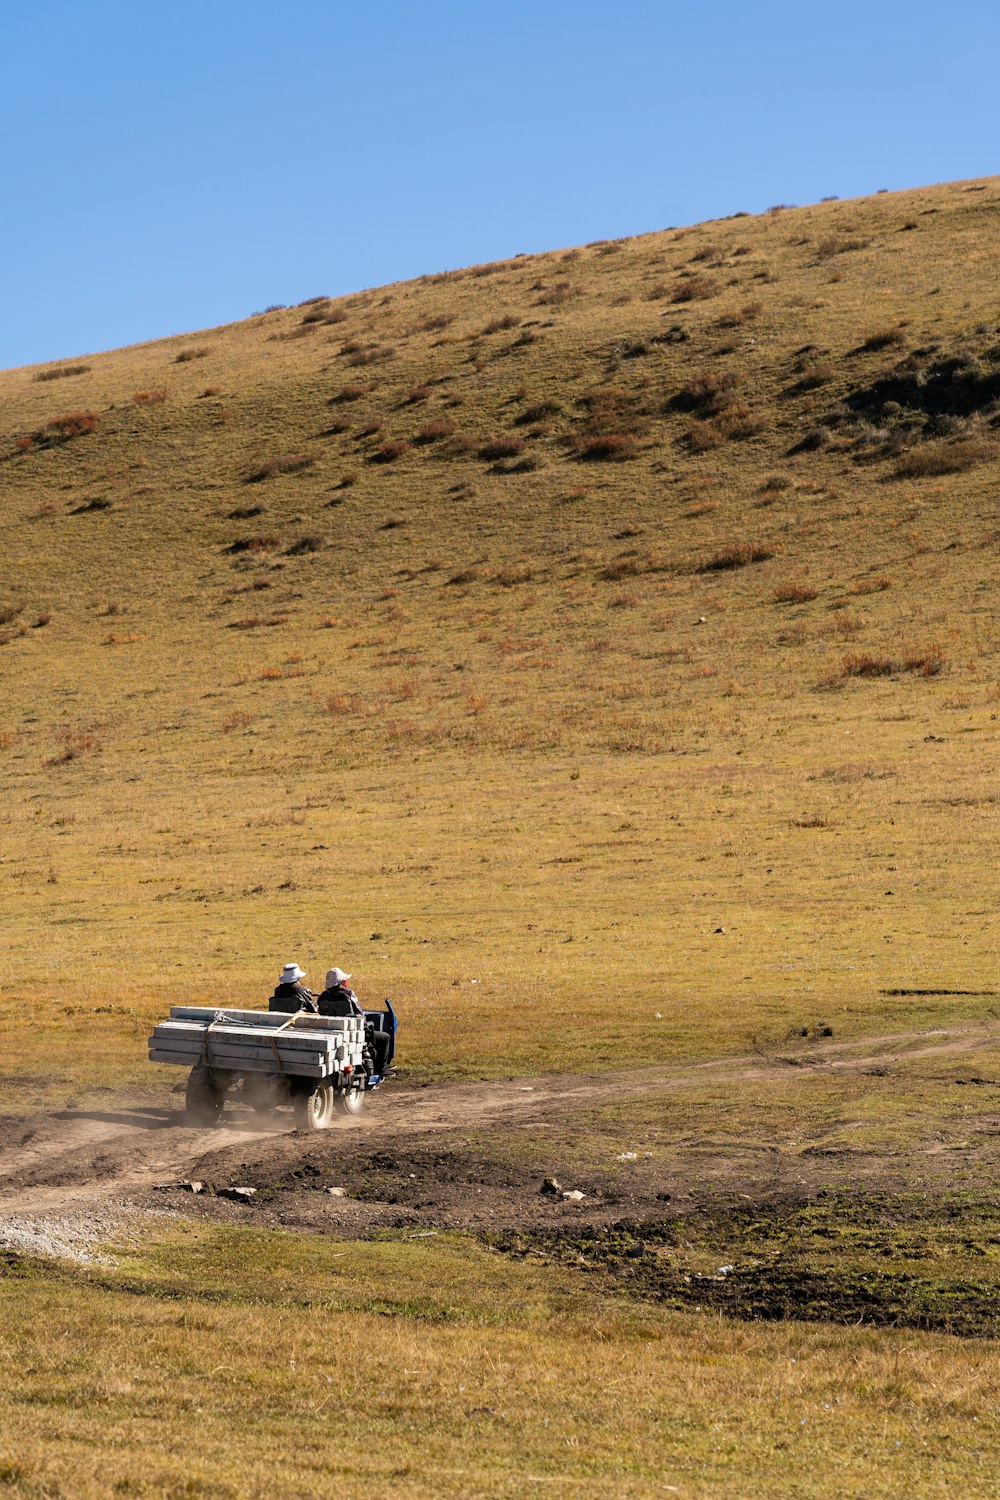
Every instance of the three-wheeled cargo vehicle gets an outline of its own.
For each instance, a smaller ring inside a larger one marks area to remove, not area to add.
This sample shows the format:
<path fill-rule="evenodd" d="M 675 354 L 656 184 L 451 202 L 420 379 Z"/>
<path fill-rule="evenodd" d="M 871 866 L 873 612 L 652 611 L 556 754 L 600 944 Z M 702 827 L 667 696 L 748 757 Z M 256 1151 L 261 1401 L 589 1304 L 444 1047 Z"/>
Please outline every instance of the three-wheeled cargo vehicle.
<path fill-rule="evenodd" d="M 393 1064 L 397 1018 L 388 999 L 383 1010 L 365 1011 L 363 1016 L 324 1016 L 306 1012 L 290 1015 L 265 1011 L 172 1005 L 169 1019 L 156 1025 L 149 1041 L 149 1060 L 191 1068 L 186 1090 L 187 1122 L 200 1126 L 214 1124 L 221 1118 L 228 1095 L 244 1101 L 261 1114 L 290 1104 L 298 1129 L 317 1130 L 327 1128 L 336 1112 L 358 1114 L 368 1093 L 379 1087 Z M 381 1041 L 377 1057 L 374 1037 L 388 1037 L 388 1047 Z"/>

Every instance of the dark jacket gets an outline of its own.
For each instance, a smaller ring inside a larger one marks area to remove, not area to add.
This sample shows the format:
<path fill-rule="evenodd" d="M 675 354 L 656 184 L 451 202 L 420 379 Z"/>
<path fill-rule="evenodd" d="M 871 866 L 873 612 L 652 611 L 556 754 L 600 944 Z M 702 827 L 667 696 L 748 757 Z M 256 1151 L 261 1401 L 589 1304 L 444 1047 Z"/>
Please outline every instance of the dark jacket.
<path fill-rule="evenodd" d="M 319 1013 L 325 1016 L 350 1017 L 362 1017 L 364 1013 L 356 996 L 346 985 L 340 984 L 324 990 L 319 996 L 317 1002 Z"/>
<path fill-rule="evenodd" d="M 315 995 L 301 983 L 279 983 L 268 1003 L 268 1011 L 293 1014 L 301 1010 L 317 1013 L 317 1003 Z"/>

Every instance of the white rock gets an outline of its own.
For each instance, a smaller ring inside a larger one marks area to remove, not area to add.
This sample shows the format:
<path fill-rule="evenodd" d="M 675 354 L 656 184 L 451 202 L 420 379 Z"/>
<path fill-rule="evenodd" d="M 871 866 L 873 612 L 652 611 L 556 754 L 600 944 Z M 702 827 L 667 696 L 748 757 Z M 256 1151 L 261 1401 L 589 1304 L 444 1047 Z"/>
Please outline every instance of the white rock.
<path fill-rule="evenodd" d="M 562 1192 L 562 1197 L 564 1201 L 571 1202 L 582 1202 L 585 1196 L 583 1192 L 579 1190 L 567 1190 Z"/>
<path fill-rule="evenodd" d="M 341 1187 L 328 1187 L 326 1190 L 329 1195 L 336 1198 L 345 1198 L 347 1194 L 346 1190 Z"/>

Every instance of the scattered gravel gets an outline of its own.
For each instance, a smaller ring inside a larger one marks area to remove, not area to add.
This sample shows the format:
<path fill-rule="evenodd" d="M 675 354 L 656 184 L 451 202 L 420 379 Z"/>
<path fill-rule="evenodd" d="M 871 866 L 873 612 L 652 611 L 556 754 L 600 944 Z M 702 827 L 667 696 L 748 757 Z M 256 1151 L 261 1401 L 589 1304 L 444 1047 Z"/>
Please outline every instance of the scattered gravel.
<path fill-rule="evenodd" d="M 154 1216 L 152 1211 L 137 1211 L 133 1205 L 122 1202 L 112 1202 L 60 1214 L 0 1213 L 0 1249 L 25 1255 L 51 1257 L 83 1264 L 113 1264 L 113 1256 L 107 1249 L 110 1242 L 138 1242 L 147 1221 Z M 163 1213 L 160 1217 L 174 1217 Z"/>

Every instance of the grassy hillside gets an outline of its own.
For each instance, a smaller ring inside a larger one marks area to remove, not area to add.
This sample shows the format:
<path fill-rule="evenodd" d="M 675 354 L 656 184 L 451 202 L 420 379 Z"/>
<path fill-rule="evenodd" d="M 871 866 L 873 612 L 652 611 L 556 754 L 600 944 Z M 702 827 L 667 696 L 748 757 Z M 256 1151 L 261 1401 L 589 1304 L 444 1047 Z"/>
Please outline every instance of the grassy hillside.
<path fill-rule="evenodd" d="M 998 179 L 725 220 L 460 271 L 260 314 L 228 327 L 0 376 L 2 862 L 0 887 L 10 951 L 0 1019 L 8 1101 L 60 1096 L 82 1084 L 150 1080 L 142 1044 L 151 1017 L 169 996 L 253 1000 L 292 956 L 315 976 L 337 961 L 367 997 L 391 991 L 405 1008 L 407 1063 L 428 1072 L 572 1068 L 735 1050 L 806 1028 L 844 1033 L 989 1011 L 998 974 L 990 891 L 997 804 L 997 494 L 1000 325 L 994 272 L 1000 228 Z M 606 1030 L 608 996 L 624 1022 L 625 1042 Z"/>

